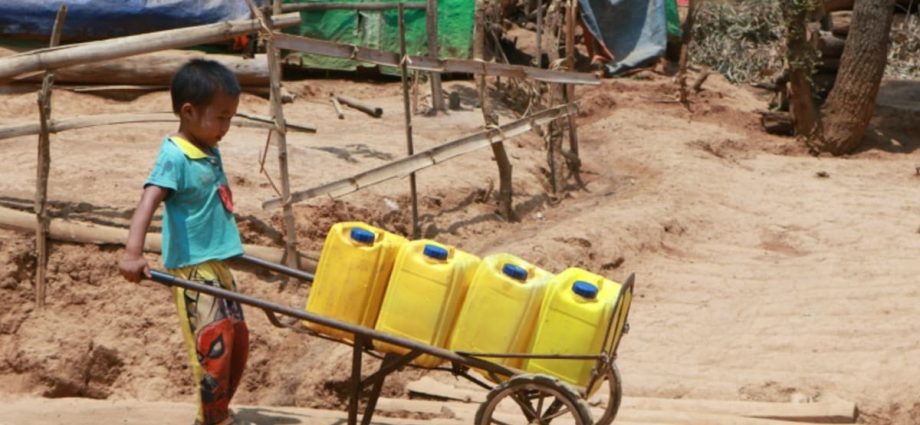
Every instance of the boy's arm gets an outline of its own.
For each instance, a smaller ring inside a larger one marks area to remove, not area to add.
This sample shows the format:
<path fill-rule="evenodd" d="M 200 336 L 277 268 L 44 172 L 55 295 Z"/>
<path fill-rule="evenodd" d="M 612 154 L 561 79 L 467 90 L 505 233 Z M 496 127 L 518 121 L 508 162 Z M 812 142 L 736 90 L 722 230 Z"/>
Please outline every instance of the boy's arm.
<path fill-rule="evenodd" d="M 145 188 L 141 199 L 133 215 L 130 226 L 124 254 L 119 264 L 119 270 L 123 277 L 132 282 L 139 282 L 142 276 L 149 276 L 149 267 L 143 256 L 143 248 L 148 227 L 155 211 L 168 194 L 170 190 L 154 185 L 149 185 Z"/>

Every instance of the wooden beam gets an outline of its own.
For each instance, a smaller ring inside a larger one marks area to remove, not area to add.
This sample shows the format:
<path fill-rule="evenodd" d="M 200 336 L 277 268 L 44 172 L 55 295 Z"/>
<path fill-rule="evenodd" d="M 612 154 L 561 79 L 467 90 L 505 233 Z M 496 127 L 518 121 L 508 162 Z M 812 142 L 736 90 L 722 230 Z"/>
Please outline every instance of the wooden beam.
<path fill-rule="evenodd" d="M 359 110 L 375 118 L 381 117 L 383 113 L 383 109 L 360 100 L 346 96 L 340 96 L 342 95 L 334 97 L 343 104 Z"/>
<path fill-rule="evenodd" d="M 21 74 L 48 69 L 52 69 L 125 57 L 162 50 L 186 47 L 229 39 L 233 37 L 258 31 L 260 26 L 256 19 L 223 22 L 109 39 L 36 50 L 0 58 L 0 82 Z M 300 21 L 300 15 L 295 13 L 277 17 L 273 22 L 277 29 L 297 25 Z"/>
<path fill-rule="evenodd" d="M 298 202 L 322 195 L 337 197 L 401 176 L 429 167 L 453 158 L 525 133 L 536 127 L 578 111 L 574 103 L 549 109 L 512 122 L 439 145 L 433 148 L 353 176 L 308 189 L 291 193 L 292 202 Z M 275 198 L 262 203 L 263 210 L 281 207 L 281 199 Z"/>
<path fill-rule="evenodd" d="M 64 131 L 90 127 L 134 123 L 169 123 L 178 122 L 178 118 L 171 112 L 163 112 L 161 113 L 136 113 L 112 114 L 89 116 L 52 120 L 48 121 L 48 132 L 53 134 Z M 0 126 L 0 140 L 16 137 L 39 134 L 41 130 L 41 124 L 29 122 Z M 232 125 L 243 127 L 265 129 L 272 128 L 272 124 L 266 123 L 266 118 L 256 115 L 238 113 L 237 116 L 243 118 L 242 120 L 237 119 L 232 121 Z M 303 132 L 313 133 L 317 131 L 315 126 L 310 124 L 297 124 L 290 128 Z"/>
<path fill-rule="evenodd" d="M 38 97 L 38 102 L 40 125 L 40 132 L 38 142 L 38 154 L 36 166 L 37 172 L 37 180 L 35 206 L 36 220 L 36 247 L 37 255 L 36 304 L 39 310 L 45 307 L 46 290 L 46 275 L 49 249 L 47 243 L 47 238 L 49 223 L 46 206 L 47 202 L 48 181 L 50 169 L 50 135 L 48 129 L 48 123 L 51 118 L 51 97 L 55 74 L 50 71 L 45 71 L 41 90 Z M 59 45 L 63 26 L 67 12 L 67 4 L 61 4 L 59 8 L 54 22 L 50 40 L 50 48 Z"/>
<path fill-rule="evenodd" d="M 490 63 L 472 60 L 450 59 L 436 59 L 420 56 L 409 56 L 410 60 L 408 64 L 409 69 L 442 73 L 460 73 L 521 78 L 530 78 L 540 81 L 570 84 L 581 84 L 596 85 L 601 83 L 595 74 L 563 71 L 553 71 L 517 65 Z M 398 67 L 400 59 L 399 54 L 357 46 L 279 33 L 274 33 L 274 39 L 279 47 L 300 52 L 372 63 L 379 65 Z"/>
<path fill-rule="evenodd" d="M 854 5 L 854 0 L 823 0 L 825 12 L 831 12 L 847 10 L 852 10 Z"/>
<path fill-rule="evenodd" d="M 49 236 L 54 240 L 77 243 L 89 243 L 101 245 L 124 245 L 128 235 L 128 229 L 78 222 L 62 219 L 50 219 Z M 34 232 L 36 227 L 34 215 L 21 211 L 0 207 L 0 227 L 27 232 Z M 281 263 L 284 255 L 284 250 L 277 248 L 254 245 L 244 244 L 243 248 L 245 253 L 270 262 Z M 160 253 L 162 249 L 162 238 L 160 234 L 149 233 L 145 240 L 144 251 Z M 298 253 L 302 269 L 309 272 L 315 272 L 317 253 Z"/>
<path fill-rule="evenodd" d="M 284 4 L 281 11 L 285 13 L 291 12 L 312 11 L 348 10 L 359 11 L 383 11 L 397 9 L 397 3 L 294 3 L 292 4 Z M 405 9 L 423 10 L 428 7 L 425 3 L 411 3 L 404 3 Z"/>

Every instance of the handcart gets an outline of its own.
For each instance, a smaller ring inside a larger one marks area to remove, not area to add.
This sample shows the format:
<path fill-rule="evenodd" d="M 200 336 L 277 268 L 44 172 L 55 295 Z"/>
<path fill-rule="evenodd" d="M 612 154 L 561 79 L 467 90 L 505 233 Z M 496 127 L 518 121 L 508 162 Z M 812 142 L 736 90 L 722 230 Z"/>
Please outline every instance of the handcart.
<path fill-rule="evenodd" d="M 368 328 L 328 318 L 305 311 L 219 288 L 181 279 L 159 271 L 151 271 L 152 280 L 165 285 L 181 287 L 244 304 L 263 310 L 272 324 L 279 327 L 290 328 L 353 346 L 351 390 L 348 407 L 348 425 L 358 425 L 359 400 L 365 388 L 370 388 L 361 420 L 361 425 L 370 425 L 386 376 L 404 367 L 421 355 L 432 355 L 447 361 L 451 366 L 434 368 L 451 372 L 489 390 L 486 400 L 480 405 L 475 416 L 475 425 L 527 423 L 532 424 L 547 424 L 610 425 L 615 418 L 622 398 L 621 378 L 615 363 L 617 348 L 621 338 L 629 330 L 627 321 L 634 285 L 634 275 L 630 275 L 622 285 L 616 306 L 609 322 L 603 347 L 610 349 L 596 353 L 573 355 L 514 353 L 480 353 L 456 352 L 387 334 Z M 575 387 L 553 376 L 534 374 L 510 368 L 487 360 L 503 358 L 592 360 L 596 362 L 587 385 L 583 388 Z M 244 255 L 236 258 L 250 264 L 311 282 L 314 275 L 249 256 Z M 600 417 L 594 421 L 586 399 L 605 381 L 610 393 L 599 396 L 606 404 Z M 302 327 L 301 320 L 353 334 L 353 343 L 319 334 Z M 362 378 L 362 357 L 365 353 L 382 360 L 378 370 Z M 406 349 L 407 354 L 379 353 L 373 348 L 377 341 Z M 487 375 L 494 384 L 471 374 L 471 368 Z M 278 315 L 296 319 L 289 322 L 280 320 Z"/>

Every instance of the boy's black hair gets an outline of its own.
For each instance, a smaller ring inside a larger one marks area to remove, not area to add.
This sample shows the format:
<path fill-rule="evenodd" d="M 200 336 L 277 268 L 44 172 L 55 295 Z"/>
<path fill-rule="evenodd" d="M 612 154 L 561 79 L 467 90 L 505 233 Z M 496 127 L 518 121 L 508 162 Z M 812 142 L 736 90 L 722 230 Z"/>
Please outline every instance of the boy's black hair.
<path fill-rule="evenodd" d="M 184 103 L 190 103 L 196 106 L 207 105 L 219 91 L 233 97 L 239 97 L 241 90 L 239 84 L 234 74 L 225 66 L 215 61 L 203 59 L 192 59 L 181 67 L 172 78 L 170 90 L 173 111 L 177 114 Z"/>

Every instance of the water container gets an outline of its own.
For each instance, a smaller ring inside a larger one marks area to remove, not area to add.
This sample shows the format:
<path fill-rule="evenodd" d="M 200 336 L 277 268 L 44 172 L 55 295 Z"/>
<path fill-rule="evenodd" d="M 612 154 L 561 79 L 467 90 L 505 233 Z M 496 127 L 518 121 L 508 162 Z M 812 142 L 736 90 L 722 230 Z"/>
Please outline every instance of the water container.
<path fill-rule="evenodd" d="M 578 268 L 570 268 L 551 279 L 534 328 L 534 335 L 529 352 L 536 354 L 546 354 L 595 355 L 601 352 L 611 318 L 616 308 L 621 284 Z M 592 360 L 531 359 L 524 361 L 522 369 L 530 372 L 546 374 L 557 377 L 571 384 L 583 387 L 587 385 L 596 362 Z M 616 329 L 611 328 L 606 351 L 610 351 L 614 342 Z"/>
<path fill-rule="evenodd" d="M 449 347 L 453 351 L 476 353 L 525 353 L 532 337 L 534 323 L 541 306 L 545 290 L 551 274 L 515 256 L 507 254 L 496 254 L 484 258 L 473 278 L 465 301 L 456 322 Z M 510 367 L 519 368 L 524 359 L 508 359 L 492 358 L 488 360 Z"/>
<path fill-rule="evenodd" d="M 446 348 L 450 334 L 472 278 L 480 259 L 472 254 L 428 240 L 406 242 L 400 250 L 394 266 L 376 325 L 376 330 L 433 346 Z M 443 360 L 430 356 L 422 356 L 414 360 L 414 364 L 425 367 L 435 367 Z M 387 344 L 377 343 L 374 347 L 383 352 L 405 353 L 409 350 Z"/>
<path fill-rule="evenodd" d="M 405 238 L 360 222 L 344 222 L 333 225 L 326 237 L 317 268 L 314 281 L 306 306 L 306 311 L 345 322 L 372 328 L 376 321 L 380 306 L 399 248 L 407 242 Z M 303 323 L 309 328 L 333 336 L 353 341 L 353 334 L 307 322 Z"/>

